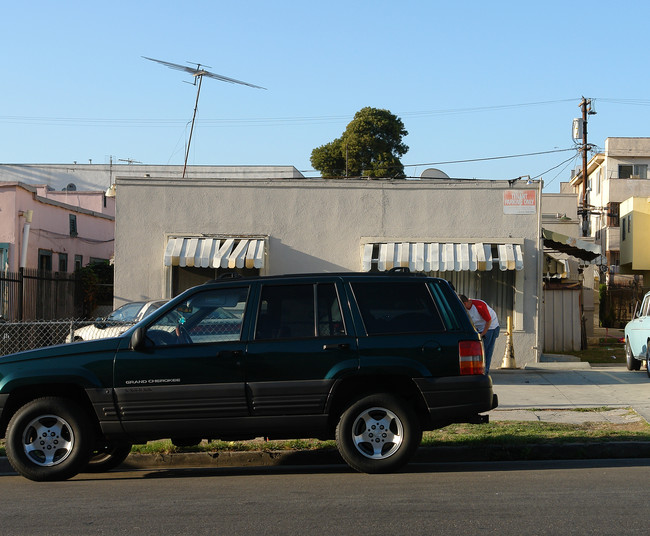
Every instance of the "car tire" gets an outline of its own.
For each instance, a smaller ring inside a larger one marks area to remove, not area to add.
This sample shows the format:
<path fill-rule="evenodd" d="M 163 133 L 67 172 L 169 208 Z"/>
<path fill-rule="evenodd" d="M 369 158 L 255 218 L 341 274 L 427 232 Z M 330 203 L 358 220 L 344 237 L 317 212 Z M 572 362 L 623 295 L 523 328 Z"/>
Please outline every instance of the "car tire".
<path fill-rule="evenodd" d="M 68 399 L 56 397 L 44 397 L 32 401 L 19 408 L 9 422 L 6 434 L 6 452 L 8 460 L 16 471 L 28 479 L 35 481 L 56 481 L 65 480 L 76 475 L 87 465 L 94 440 L 93 427 L 90 417 L 83 408 Z"/>
<path fill-rule="evenodd" d="M 636 371 L 640 370 L 641 365 L 641 361 L 637 360 L 633 355 L 629 341 L 629 339 L 626 339 L 625 347 L 626 361 L 626 366 L 629 371 Z"/>
<path fill-rule="evenodd" d="M 414 410 L 406 401 L 392 394 L 381 393 L 368 396 L 357 401 L 348 407 L 341 416 L 336 429 L 336 441 L 339 452 L 348 465 L 359 472 L 372 473 L 385 473 L 397 470 L 408 462 L 420 444 L 422 436 L 422 430 Z"/>
<path fill-rule="evenodd" d="M 106 443 L 105 445 L 92 451 L 90 458 L 84 472 L 91 473 L 97 473 L 106 472 L 117 467 L 126 460 L 130 453 L 132 448 L 132 444 L 114 444 Z"/>

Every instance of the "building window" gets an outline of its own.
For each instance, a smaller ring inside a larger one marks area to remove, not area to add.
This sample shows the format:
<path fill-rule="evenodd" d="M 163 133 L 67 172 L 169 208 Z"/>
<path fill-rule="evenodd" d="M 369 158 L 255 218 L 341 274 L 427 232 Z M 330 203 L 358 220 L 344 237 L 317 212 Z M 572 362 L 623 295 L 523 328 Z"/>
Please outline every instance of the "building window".
<path fill-rule="evenodd" d="M 619 211 L 620 205 L 618 202 L 610 202 L 607 206 L 607 227 L 618 227 L 620 224 L 620 215 Z"/>
<path fill-rule="evenodd" d="M 641 164 L 637 165 L 633 165 L 633 173 L 632 178 L 637 177 L 641 179 L 646 179 L 647 177 L 647 168 L 648 168 L 647 164 Z"/>
<path fill-rule="evenodd" d="M 629 164 L 625 165 L 618 165 L 619 179 L 627 179 L 631 178 L 638 179 L 647 179 L 647 164 Z"/>
<path fill-rule="evenodd" d="M 52 252 L 48 250 L 39 249 L 38 254 L 38 269 L 42 271 L 52 271 Z"/>
<path fill-rule="evenodd" d="M 89 262 L 89 264 L 100 264 L 107 263 L 108 265 L 108 259 L 98 258 L 94 257 L 90 257 Z"/>
<path fill-rule="evenodd" d="M 62 273 L 67 273 L 68 269 L 68 255 L 65 253 L 59 253 L 58 256 L 59 265 L 58 267 L 58 271 Z"/>
<path fill-rule="evenodd" d="M 0 243 L 0 272 L 8 270 L 8 259 L 9 247 L 9 243 Z"/>
<path fill-rule="evenodd" d="M 74 270 L 76 271 L 80 270 L 83 266 L 83 256 L 81 255 L 75 255 L 74 264 Z"/>
<path fill-rule="evenodd" d="M 78 235 L 77 226 L 77 220 L 76 215 L 70 213 L 69 218 L 69 234 L 71 237 L 75 237 Z"/>
<path fill-rule="evenodd" d="M 502 271 L 498 269 L 494 269 L 487 271 L 431 272 L 426 275 L 444 278 L 452 283 L 457 293 L 486 301 L 496 312 L 503 326 L 508 316 L 514 317 L 515 285 L 516 273 L 512 270 Z"/>
<path fill-rule="evenodd" d="M 188 267 L 172 266 L 172 295 L 175 296 L 190 288 L 204 283 L 207 281 L 221 277 L 227 274 L 238 274 L 244 277 L 254 277 L 260 275 L 260 270 L 256 268 L 235 268 L 231 269 L 227 268 L 206 268 Z"/>
<path fill-rule="evenodd" d="M 619 165 L 618 168 L 618 175 L 620 179 L 625 179 L 630 178 L 633 173 L 633 166 L 631 165 Z"/>

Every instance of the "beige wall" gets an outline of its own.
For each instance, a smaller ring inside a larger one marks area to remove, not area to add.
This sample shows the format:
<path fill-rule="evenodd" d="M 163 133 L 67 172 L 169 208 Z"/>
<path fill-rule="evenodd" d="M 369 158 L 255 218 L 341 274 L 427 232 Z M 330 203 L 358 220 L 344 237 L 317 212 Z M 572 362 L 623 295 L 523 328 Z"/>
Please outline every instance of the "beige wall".
<path fill-rule="evenodd" d="M 131 300 L 170 297 L 170 268 L 163 267 L 163 256 L 167 239 L 171 234 L 268 235 L 268 253 L 263 274 L 335 271 L 357 271 L 361 269 L 361 243 L 367 239 L 415 241 L 502 241 L 523 244 L 525 268 L 516 275 L 515 314 L 516 344 L 519 348 L 518 362 L 537 361 L 539 274 L 539 211 L 533 214 L 504 214 L 503 205 L 504 190 L 511 189 L 507 181 L 439 180 L 406 181 L 372 180 L 272 179 L 267 180 L 128 178 L 118 177 L 116 198 L 115 305 Z M 505 340 L 503 332 L 493 359 L 496 367 L 501 362 Z M 535 191 L 539 196 L 539 184 L 515 183 L 515 188 Z"/>

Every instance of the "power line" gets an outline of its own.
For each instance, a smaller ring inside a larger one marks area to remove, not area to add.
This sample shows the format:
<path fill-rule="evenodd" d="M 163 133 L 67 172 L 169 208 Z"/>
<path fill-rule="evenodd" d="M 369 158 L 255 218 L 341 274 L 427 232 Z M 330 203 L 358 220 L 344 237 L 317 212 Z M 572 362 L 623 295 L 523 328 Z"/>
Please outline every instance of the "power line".
<path fill-rule="evenodd" d="M 461 163 L 466 163 L 514 158 L 533 156 L 570 151 L 575 151 L 575 148 L 569 148 L 565 149 L 558 149 L 554 150 L 510 155 L 469 159 L 448 161 L 404 165 L 404 167 L 415 167 L 424 166 L 443 165 Z"/>
<path fill-rule="evenodd" d="M 578 151 L 574 146 L 573 148 L 559 149 L 510 155 L 477 158 L 460 160 L 433 162 L 429 163 L 409 164 L 404 164 L 403 168 L 412 167 L 416 167 L 442 165 L 450 164 L 467 163 L 515 158 L 535 156 L 570 151 Z M 536 176 L 535 178 L 539 177 L 561 165 L 575 158 L 575 154 L 558 165 Z M 309 169 L 307 170 L 298 170 L 302 173 L 316 172 L 318 170 Z"/>
<path fill-rule="evenodd" d="M 563 173 L 572 161 L 575 162 L 578 157 L 577 153 L 566 160 L 555 166 L 531 178 L 535 179 L 539 178 L 553 170 L 558 168 L 564 164 L 566 164 L 552 179 L 544 184 L 544 188 L 553 183 L 556 178 L 562 173 Z"/>
<path fill-rule="evenodd" d="M 18 124 L 61 125 L 78 126 L 95 126 L 99 125 L 119 127 L 124 126 L 149 127 L 175 127 L 186 122 L 186 119 L 156 119 L 134 118 L 102 118 L 19 116 L 0 116 L 0 122 Z M 344 115 L 282 117 L 201 119 L 202 128 L 209 127 L 244 125 L 261 126 L 279 124 L 317 124 L 350 121 L 352 117 L 348 114 Z M 558 100 L 463 108 L 398 112 L 394 115 L 405 117 L 423 117 L 441 115 L 451 115 L 495 111 L 516 108 L 546 105 L 574 101 L 576 99 L 562 99 Z"/>

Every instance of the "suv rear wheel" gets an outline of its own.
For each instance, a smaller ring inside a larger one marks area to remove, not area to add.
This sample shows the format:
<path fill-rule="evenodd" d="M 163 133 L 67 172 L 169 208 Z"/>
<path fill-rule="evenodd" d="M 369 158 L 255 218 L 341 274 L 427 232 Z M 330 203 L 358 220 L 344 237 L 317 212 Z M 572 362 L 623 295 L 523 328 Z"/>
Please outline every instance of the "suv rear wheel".
<path fill-rule="evenodd" d="M 336 429 L 336 439 L 338 448 L 342 457 L 355 470 L 367 473 L 384 473 L 394 471 L 408 462 L 421 442 L 422 431 L 413 408 L 399 397 L 385 392 L 368 396 L 359 400 L 347 408 L 341 417 Z"/>
<path fill-rule="evenodd" d="M 119 444 L 105 443 L 95 448 L 92 452 L 87 466 L 83 472 L 96 473 L 106 472 L 117 467 L 126 460 L 130 453 L 132 448 L 130 443 Z"/>
<path fill-rule="evenodd" d="M 45 397 L 31 401 L 20 408 L 13 416 L 8 425 L 6 435 L 6 451 L 8 459 L 15 470 L 27 478 L 36 481 L 51 481 L 64 480 L 76 475 L 87 465 L 93 444 L 92 424 L 86 412 L 71 400 L 57 397 Z"/>

